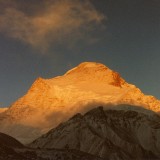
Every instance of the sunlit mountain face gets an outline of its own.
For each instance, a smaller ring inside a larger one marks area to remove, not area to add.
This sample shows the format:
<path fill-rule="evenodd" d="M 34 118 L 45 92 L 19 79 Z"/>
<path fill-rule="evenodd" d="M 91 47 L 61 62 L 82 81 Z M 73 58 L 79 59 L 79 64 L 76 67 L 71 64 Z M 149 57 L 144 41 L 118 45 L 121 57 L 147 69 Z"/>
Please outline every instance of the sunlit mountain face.
<path fill-rule="evenodd" d="M 59 158 L 73 160 L 91 160 L 111 160 L 115 159 L 124 160 L 130 160 L 135 159 L 139 160 L 146 159 L 152 159 L 156 160 L 160 158 L 160 118 L 159 114 L 160 106 L 160 101 L 152 96 L 143 94 L 140 89 L 133 85 L 126 82 L 120 75 L 103 64 L 94 62 L 84 62 L 66 72 L 64 75 L 49 79 L 45 79 L 40 77 L 35 80 L 26 94 L 13 103 L 9 108 L 2 109 L 0 113 L 0 131 L 4 133 L 0 135 L 0 159 L 17 160 L 32 158 L 34 160 L 58 160 Z"/>
<path fill-rule="evenodd" d="M 24 143 L 28 143 L 41 135 L 65 120 L 77 113 L 83 113 L 97 106 L 102 105 L 106 108 L 110 108 L 109 105 L 112 105 L 113 108 L 119 108 L 115 105 L 122 104 L 126 104 L 138 106 L 142 106 L 138 110 L 145 108 L 152 111 L 159 112 L 160 102 L 152 96 L 145 95 L 135 86 L 126 82 L 117 72 L 113 71 L 104 65 L 99 63 L 93 62 L 85 62 L 80 64 L 76 67 L 70 70 L 66 73 L 64 75 L 49 79 L 37 78 L 26 94 L 19 99 L 15 102 L 5 111 L 1 113 L 1 117 L 0 121 L 1 125 L 0 131 L 9 134 Z M 124 107 L 125 110 L 129 108 Z"/>
<path fill-rule="evenodd" d="M 32 0 L 28 1 L 24 0 L 0 0 L 0 160 L 95 160 L 156 160 L 160 159 L 160 100 L 156 99 L 160 97 L 160 76 L 159 72 L 160 46 L 160 0 L 61 0 Z"/>
<path fill-rule="evenodd" d="M 160 65 L 159 61 L 160 57 L 160 47 L 159 43 L 160 39 L 159 33 L 160 33 L 159 21 L 160 9 L 160 1 L 156 0 L 117 0 L 113 1 L 109 0 L 59 0 L 39 0 L 39 4 L 34 0 L 27 1 L 23 0 L 0 0 L 0 89 L 0 107 L 4 107 L 8 106 L 25 93 L 36 78 L 41 77 L 48 78 L 60 75 L 82 62 L 87 61 L 93 61 L 103 63 L 121 74 L 123 78 L 129 82 L 139 87 L 144 93 L 153 95 L 160 99 L 159 91 L 160 89 L 159 83 L 160 79 L 159 71 Z"/>

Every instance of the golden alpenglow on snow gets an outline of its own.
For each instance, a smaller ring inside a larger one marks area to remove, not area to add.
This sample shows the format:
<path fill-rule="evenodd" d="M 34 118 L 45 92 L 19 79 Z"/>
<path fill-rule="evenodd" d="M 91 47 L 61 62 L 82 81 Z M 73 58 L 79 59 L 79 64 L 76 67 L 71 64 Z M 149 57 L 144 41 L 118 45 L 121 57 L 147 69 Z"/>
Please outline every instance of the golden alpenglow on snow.
<path fill-rule="evenodd" d="M 160 106 L 160 102 L 152 96 L 145 95 L 135 86 L 126 82 L 117 72 L 113 71 L 104 65 L 99 63 L 93 62 L 85 62 L 80 64 L 76 67 L 68 71 L 64 75 L 49 79 L 37 78 L 30 88 L 27 93 L 11 105 L 9 109 L 2 113 L 1 116 L 2 117 L 0 122 L 2 127 L 0 128 L 1 132 L 6 133 L 18 139 L 22 142 L 28 143 L 55 126 L 77 113 L 83 113 L 95 107 L 102 105 L 107 109 L 109 104 L 116 105 L 121 104 L 126 104 L 138 106 L 157 112 L 159 111 Z"/>
<path fill-rule="evenodd" d="M 160 0 L 28 0 L 0 0 L 0 160 L 160 160 L 160 53 Z"/>

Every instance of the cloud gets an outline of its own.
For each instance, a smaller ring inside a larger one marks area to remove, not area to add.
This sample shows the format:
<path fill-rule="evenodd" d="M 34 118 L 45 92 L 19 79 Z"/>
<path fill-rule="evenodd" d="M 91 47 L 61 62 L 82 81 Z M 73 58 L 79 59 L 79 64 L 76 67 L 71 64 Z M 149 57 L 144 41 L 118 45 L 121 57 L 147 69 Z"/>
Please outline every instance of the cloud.
<path fill-rule="evenodd" d="M 76 41 L 87 39 L 90 37 L 87 33 L 93 30 L 95 26 L 102 26 L 102 21 L 106 18 L 102 14 L 98 12 L 92 4 L 87 0 L 85 1 L 81 0 L 57 0 L 59 1 L 49 0 L 43 1 L 44 5 L 38 8 L 34 8 L 34 4 L 31 11 L 30 9 L 32 4 L 28 7 L 28 11 L 24 9 L 25 3 L 29 2 L 24 2 L 20 5 L 18 5 L 18 2 L 13 3 L 13 1 L 7 0 L 5 3 L 0 1 L 2 11 L 0 13 L 0 32 L 12 38 L 19 40 L 32 46 L 33 47 L 45 50 L 51 45 L 60 44 L 65 44 L 69 45 L 69 43 L 73 43 Z M 91 38 L 89 41 L 92 42 Z"/>

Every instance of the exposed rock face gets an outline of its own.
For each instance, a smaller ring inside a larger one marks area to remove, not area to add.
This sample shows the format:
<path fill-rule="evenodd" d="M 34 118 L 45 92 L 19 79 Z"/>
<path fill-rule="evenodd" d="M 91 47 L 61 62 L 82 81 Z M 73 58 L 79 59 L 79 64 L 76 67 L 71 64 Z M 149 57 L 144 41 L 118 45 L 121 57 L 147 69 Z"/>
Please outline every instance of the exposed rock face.
<path fill-rule="evenodd" d="M 103 158 L 112 160 L 117 159 L 126 160 L 130 160 L 137 159 L 135 160 L 152 159 L 160 159 L 160 117 L 155 114 L 147 114 L 129 110 L 104 110 L 100 107 L 90 111 L 83 115 L 81 114 L 77 114 L 67 121 L 61 124 L 57 127 L 51 130 L 46 134 L 34 141 L 30 145 L 31 147 L 50 148 L 65 148 L 66 144 L 70 149 L 75 149 L 90 153 L 96 155 L 98 155 Z"/>
<path fill-rule="evenodd" d="M 38 78 L 33 84 L 26 94 L 11 105 L 9 109 L 4 112 L 0 113 L 0 124 L 1 126 L 0 131 L 1 131 L 10 135 L 25 143 L 31 142 L 31 141 L 39 136 L 43 133 L 47 132 L 50 128 L 57 125 L 61 122 L 67 119 L 71 116 L 78 112 L 83 112 L 98 105 L 115 104 L 129 104 L 141 106 L 152 110 L 158 112 L 160 109 L 160 102 L 152 96 L 146 96 L 135 86 L 127 83 L 117 72 L 113 71 L 104 65 L 99 63 L 91 62 L 84 62 L 79 65 L 66 73 L 62 76 L 57 77 L 49 79 Z"/>

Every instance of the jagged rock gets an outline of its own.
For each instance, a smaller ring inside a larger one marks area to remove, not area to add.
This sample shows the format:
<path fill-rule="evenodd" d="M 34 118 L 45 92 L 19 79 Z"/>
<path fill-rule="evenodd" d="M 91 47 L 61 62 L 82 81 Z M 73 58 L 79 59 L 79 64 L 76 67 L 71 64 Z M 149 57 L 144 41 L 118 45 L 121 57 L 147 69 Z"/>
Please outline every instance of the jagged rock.
<path fill-rule="evenodd" d="M 90 111 L 83 115 L 79 114 L 74 116 L 67 121 L 59 125 L 58 126 L 34 141 L 28 146 L 32 147 L 51 148 L 64 148 L 67 144 L 68 148 L 75 149 L 92 154 L 97 155 L 103 158 L 112 160 L 116 159 L 125 160 L 130 160 L 137 159 L 135 160 L 151 159 L 155 160 L 160 159 L 160 117 L 157 115 L 152 113 L 150 114 L 141 113 L 137 111 L 131 110 L 104 110 L 101 106 Z"/>

